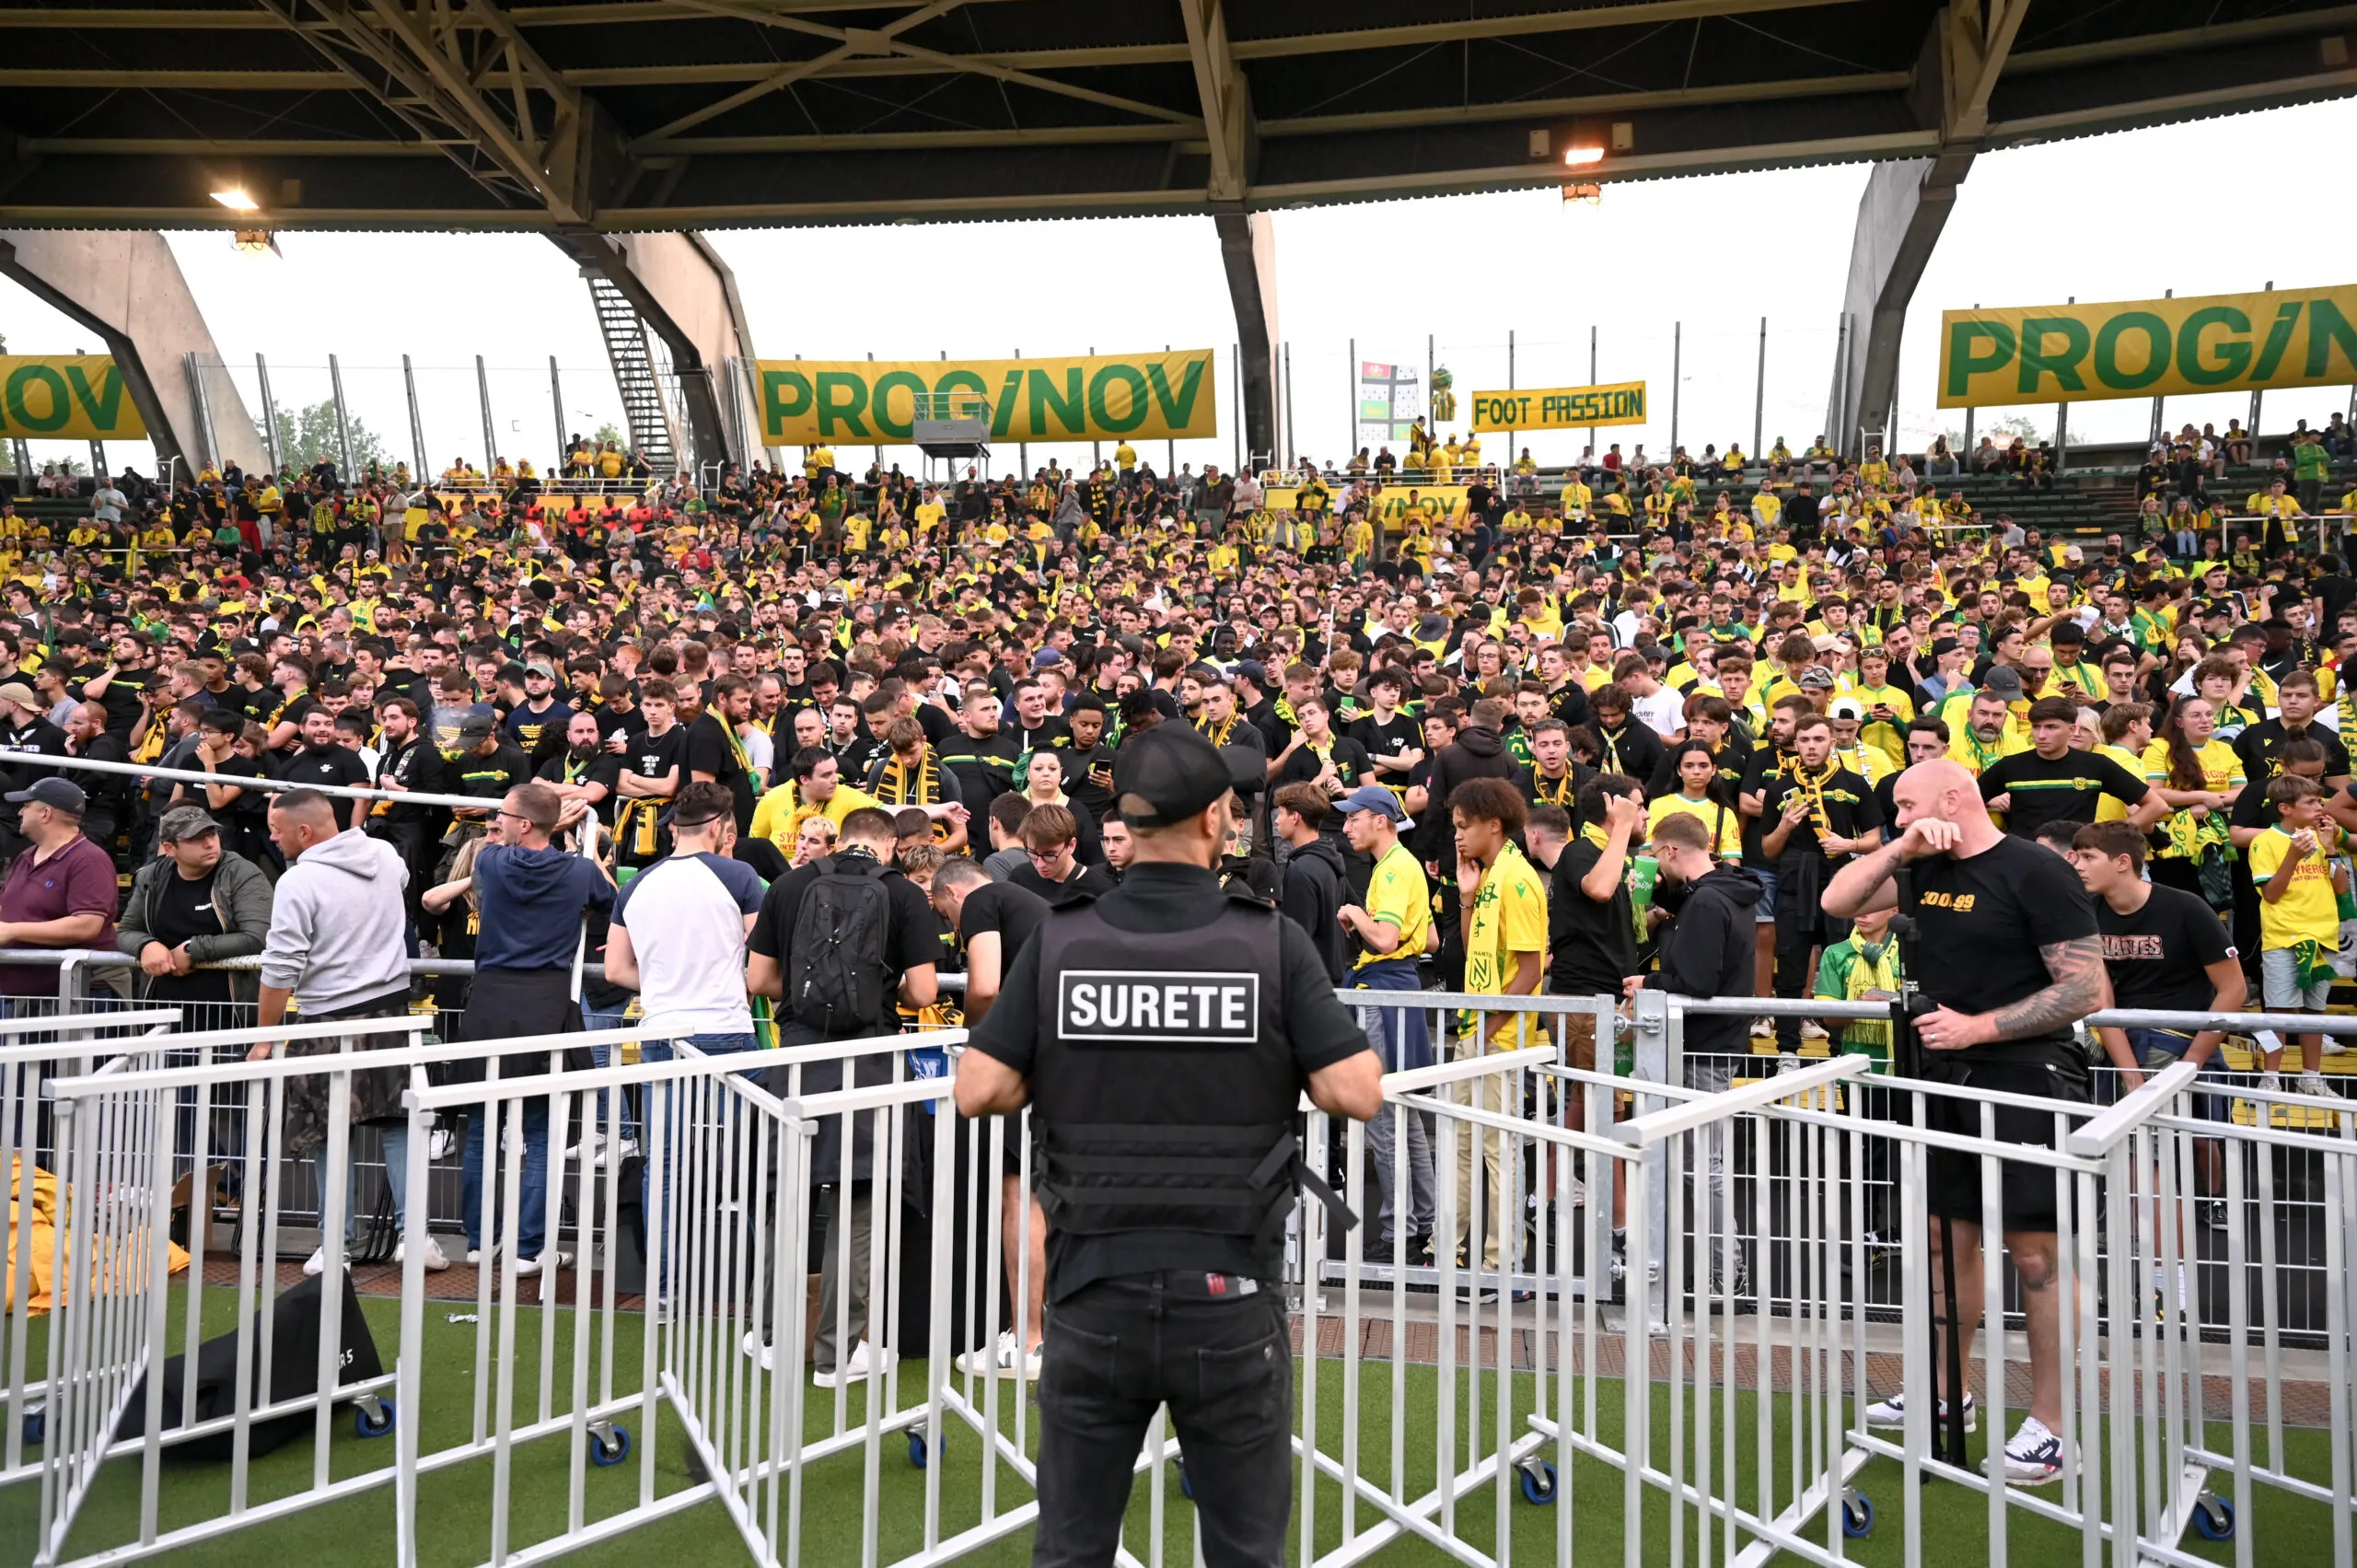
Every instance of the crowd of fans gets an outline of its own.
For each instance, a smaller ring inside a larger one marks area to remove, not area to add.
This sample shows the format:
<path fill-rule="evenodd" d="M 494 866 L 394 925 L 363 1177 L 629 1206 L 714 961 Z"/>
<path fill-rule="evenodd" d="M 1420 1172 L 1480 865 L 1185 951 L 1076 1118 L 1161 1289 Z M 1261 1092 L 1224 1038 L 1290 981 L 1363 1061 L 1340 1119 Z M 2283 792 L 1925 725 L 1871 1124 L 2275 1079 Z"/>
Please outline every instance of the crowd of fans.
<path fill-rule="evenodd" d="M 2087 541 L 2049 539 L 1969 502 L 1954 479 L 1968 468 L 2049 482 L 2051 457 L 2024 444 L 1841 461 L 1824 442 L 1651 461 L 1618 448 L 1556 474 L 1420 428 L 1407 448 L 1264 474 L 1157 473 L 1126 443 L 1094 470 L 930 482 L 810 448 L 799 471 L 731 466 L 710 490 L 581 442 L 546 477 L 502 462 L 416 483 L 405 471 L 204 472 L 167 488 L 124 474 L 62 528 L 0 504 L 1 946 L 110 947 L 139 958 L 142 993 L 193 1002 L 238 1001 L 239 980 L 202 966 L 261 950 L 291 844 L 263 784 L 304 788 L 303 819 L 388 844 L 404 877 L 402 943 L 412 953 L 477 958 L 473 1014 L 493 970 L 544 976 L 499 993 L 514 1027 L 619 1020 L 652 967 L 614 898 L 654 869 L 692 859 L 744 939 L 696 968 L 695 1022 L 749 1047 L 749 988 L 787 1039 L 853 1036 L 885 1018 L 802 1012 L 794 936 L 811 888 L 869 866 L 891 887 L 872 1005 L 941 1017 L 935 972 L 967 966 L 973 1013 L 1049 903 L 1112 885 L 1131 843 L 1112 791 L 1119 749 L 1153 726 L 1182 723 L 1264 759 L 1225 869 L 1309 926 L 1338 985 L 1500 993 L 1618 992 L 1656 965 L 1679 922 L 1748 924 L 1744 970 L 1761 993 L 1857 999 L 1887 992 L 1901 960 L 1882 923 L 1829 918 L 1818 898 L 1832 871 L 1891 828 L 1893 780 L 1910 762 L 1945 756 L 1969 770 L 2003 827 L 2076 854 L 2080 829 L 2128 823 L 2101 842 L 2216 913 L 2272 1012 L 2319 1007 L 2339 943 L 2352 697 L 2340 671 L 2357 648 L 2357 578 L 2302 537 L 2350 434 L 2338 417 L 2262 469 L 2247 436 L 2187 431 L 2153 449 L 2136 528 Z M 545 981 L 584 915 L 610 967 L 574 1002 Z M 504 850 L 598 866 L 598 888 L 490 874 Z M 1371 1025 L 1394 1066 L 1430 1050 L 1413 1016 Z M 1430 1151 L 1412 1148 L 1411 1211 L 1377 1223 L 1429 1230 Z M 1786 1018 L 1753 1026 L 1788 1056 L 1825 1030 Z M 53 771 L 47 758 L 81 758 L 204 776 Z M 55 972 L 0 966 L 0 990 L 43 992 Z M 2303 1084 L 2319 1088 L 2320 1040 L 2302 1038 Z M 1852 1026 L 1834 1048 L 1882 1050 L 1875 1028 Z M 354 785 L 395 792 L 374 803 L 308 792 Z"/>

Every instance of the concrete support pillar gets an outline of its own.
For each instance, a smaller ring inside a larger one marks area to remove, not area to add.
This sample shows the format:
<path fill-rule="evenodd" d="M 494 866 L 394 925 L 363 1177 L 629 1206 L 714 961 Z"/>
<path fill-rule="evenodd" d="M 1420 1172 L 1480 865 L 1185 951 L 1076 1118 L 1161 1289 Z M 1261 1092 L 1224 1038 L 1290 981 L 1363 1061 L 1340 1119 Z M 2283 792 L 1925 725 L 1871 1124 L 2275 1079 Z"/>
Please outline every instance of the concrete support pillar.
<path fill-rule="evenodd" d="M 0 273 L 100 336 L 122 372 L 125 389 L 146 426 L 161 468 L 177 457 L 192 470 L 230 461 L 259 473 L 268 463 L 260 430 L 226 369 L 187 282 L 161 233 L 149 231 L 0 230 Z M 202 366 L 203 409 L 191 377 L 190 366 Z"/>
<path fill-rule="evenodd" d="M 756 355 L 732 271 L 701 234 L 668 232 L 606 236 L 587 233 L 559 233 L 552 239 L 585 268 L 610 279 L 637 310 L 647 330 L 663 341 L 679 382 L 691 454 L 696 464 L 752 460 L 759 426 L 751 399 L 750 366 Z"/>
<path fill-rule="evenodd" d="M 1856 220 L 1843 310 L 1852 326 L 1838 354 L 1829 401 L 1826 435 L 1837 449 L 1851 458 L 1862 457 L 1861 425 L 1887 451 L 1886 428 L 1894 401 L 1906 311 L 1972 160 L 1968 151 L 1875 165 L 1871 174 Z"/>
<path fill-rule="evenodd" d="M 1272 222 L 1269 214 L 1238 211 L 1214 214 L 1223 262 L 1237 319 L 1243 408 L 1238 412 L 1246 436 L 1247 462 L 1254 453 L 1283 457 L 1277 450 L 1277 344 L 1280 341 Z"/>

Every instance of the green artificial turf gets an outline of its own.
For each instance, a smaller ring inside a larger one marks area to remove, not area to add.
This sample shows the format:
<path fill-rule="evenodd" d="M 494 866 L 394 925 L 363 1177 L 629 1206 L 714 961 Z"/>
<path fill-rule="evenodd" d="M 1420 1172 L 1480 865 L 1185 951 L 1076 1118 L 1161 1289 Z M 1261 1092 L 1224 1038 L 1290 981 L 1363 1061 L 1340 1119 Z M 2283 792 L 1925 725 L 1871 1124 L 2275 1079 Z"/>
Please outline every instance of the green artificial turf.
<path fill-rule="evenodd" d="M 390 1485 L 166 1554 L 158 1560 L 191 1568 L 251 1568 L 261 1563 L 328 1562 L 339 1568 L 370 1568 L 394 1561 L 394 1495 Z M 1585 1456 L 1571 1463 L 1549 1446 L 1562 1480 L 1552 1506 L 1525 1503 L 1509 1473 L 1504 1503 L 1514 1562 L 1554 1562 L 1566 1522 L 1577 1564 L 1621 1562 L 1625 1501 L 1619 1470 Z M 937 1480 L 942 1535 L 979 1522 L 982 1446 L 973 1429 L 945 1416 L 949 1439 L 926 1471 L 911 1466 L 904 1436 L 885 1433 L 877 1458 L 878 1561 L 888 1563 L 921 1548 L 927 1480 Z M 493 1473 L 488 1458 L 426 1475 L 421 1481 L 421 1559 L 427 1568 L 460 1568 L 490 1559 Z M 863 1561 L 866 1453 L 859 1447 L 806 1467 L 800 1498 L 799 1562 L 827 1568 Z M 701 1565 L 748 1562 L 748 1551 L 720 1504 L 712 1499 L 573 1554 L 574 1562 Z M 470 1304 L 437 1303 L 427 1325 L 422 1452 L 463 1442 L 472 1430 L 476 1328 L 446 1320 Z M 509 1550 L 565 1533 L 572 1444 L 552 1436 L 514 1447 L 509 1493 Z M 2244 1527 L 2271 1568 L 2328 1563 L 2332 1551 L 2328 1510 L 2261 1490 Z M 1987 1501 L 1977 1492 L 1934 1482 L 1922 1495 L 1927 1562 L 1988 1561 Z M 75 1557 L 137 1539 L 140 1466 L 134 1458 L 108 1465 L 75 1527 L 67 1555 Z M 1436 1368 L 1414 1365 L 1406 1372 L 1403 1468 L 1411 1497 L 1433 1484 L 1442 1385 Z M 1843 1543 L 1850 1557 L 1870 1566 L 1904 1562 L 1901 1476 L 1896 1464 L 1875 1460 L 1856 1481 L 1877 1507 L 1871 1536 Z M 166 1462 L 158 1519 L 166 1531 L 227 1511 L 226 1466 Z M 1368 1476 L 1387 1481 L 1392 1469 L 1391 1367 L 1359 1362 L 1360 1462 Z M 314 1452 L 309 1434 L 251 1466 L 249 1500 L 259 1504 L 308 1487 Z M 0 1568 L 30 1562 L 38 1481 L 0 1488 Z M 621 1467 L 585 1470 L 585 1517 L 594 1522 L 636 1504 L 642 1457 L 634 1451 Z M 2077 1536 L 2014 1511 L 2008 1516 L 2011 1561 L 2039 1564 L 2077 1559 Z M 537 1414 L 542 1315 L 529 1308 L 516 1320 L 517 1419 Z M 654 1493 L 660 1498 L 691 1486 L 687 1443 L 668 1406 L 657 1423 Z M 1316 1367 L 1319 1448 L 1341 1451 L 1346 1362 L 1326 1359 Z M 362 1441 L 339 1412 L 330 1469 L 338 1479 L 391 1466 L 394 1440 Z M 749 1425 L 766 1421 L 745 1358 L 714 1351 L 709 1358 L 729 1392 L 714 1402 Z M 1455 1527 L 1461 1540 L 1492 1552 L 1502 1500 L 1492 1485 L 1457 1504 Z M 1485 1401 L 1478 1432 L 1467 1433 L 1468 1376 L 1457 1373 L 1454 1421 L 1458 1464 L 1494 1446 L 1496 1413 Z M 1170 1472 L 1165 1486 L 1165 1562 L 1190 1562 L 1192 1512 Z M 1643 1504 L 1644 1561 L 1668 1562 L 1674 1511 L 1664 1493 L 1648 1488 Z M 1756 1404 L 1745 1394 L 1736 1399 L 1738 1497 L 1755 1502 Z M 641 1356 L 642 1318 L 617 1314 L 615 1388 L 635 1388 Z M 1324 1479 L 1316 1490 L 1315 1546 L 1321 1554 L 1341 1541 L 1341 1490 Z M 1787 1400 L 1771 1400 L 1772 1469 L 1779 1504 L 1791 1494 Z M 2286 1434 L 2293 1468 L 2310 1477 L 2328 1473 L 2327 1434 L 2305 1430 Z M 968 1562 L 1013 1568 L 1028 1562 L 1031 1537 L 1026 1528 L 976 1551 Z M 1145 1560 L 1151 1533 L 1151 1484 L 1143 1477 L 1132 1494 L 1127 1544 Z M 371 1297 L 362 1303 L 389 1364 L 398 1341 L 398 1303 Z M 1407 1539 L 1386 1547 L 1373 1562 L 1405 1565 L 1450 1562 L 1429 1543 Z M 804 1431 L 815 1439 L 838 1429 L 835 1396 L 808 1389 Z M 1599 1435 L 1619 1443 L 1622 1386 L 1607 1380 L 1596 1385 Z M 561 1315 L 554 1347 L 559 1409 L 571 1390 L 572 1314 Z M 1652 1391 L 1652 1454 L 1667 1467 L 1670 1390 Z M 207 1335 L 230 1327 L 235 1298 L 211 1290 L 204 1304 Z M 1013 1508 L 1029 1496 L 1016 1474 L 999 1468 L 998 1508 Z M 1528 1376 L 1516 1377 L 1510 1432 L 1519 1434 L 1535 1389 Z M 1697 1551 L 1699 1516 L 1688 1507 L 1677 1522 L 1688 1553 Z M 851 1427 L 864 1420 L 865 1389 L 851 1389 L 842 1403 Z M 1001 1429 L 1015 1432 L 1014 1384 L 1001 1382 Z M 2232 1547 L 2188 1538 L 2188 1551 L 2229 1562 Z M 1721 1406 L 1713 1401 L 1713 1465 L 1722 1462 Z M 903 1400 L 918 1387 L 919 1365 L 902 1368 Z M 1362 1503 L 1356 1527 L 1373 1528 L 1381 1514 Z M 1986 1429 L 1970 1445 L 1977 1464 L 1991 1435 Z M 1036 1451 L 1036 1406 L 1025 1432 Z M 1822 1517 L 1808 1535 L 1825 1540 Z"/>

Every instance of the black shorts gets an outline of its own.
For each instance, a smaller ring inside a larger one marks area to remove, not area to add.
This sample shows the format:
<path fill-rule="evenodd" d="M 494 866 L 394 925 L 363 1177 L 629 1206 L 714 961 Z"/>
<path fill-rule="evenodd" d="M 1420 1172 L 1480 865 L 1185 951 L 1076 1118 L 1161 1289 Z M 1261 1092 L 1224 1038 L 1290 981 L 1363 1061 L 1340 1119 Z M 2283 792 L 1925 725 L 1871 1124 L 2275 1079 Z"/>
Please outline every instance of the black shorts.
<path fill-rule="evenodd" d="M 1956 1053 L 1925 1052 L 1928 1080 L 1980 1091 L 2038 1097 L 2074 1105 L 2093 1104 L 2093 1078 L 2084 1054 L 2073 1042 L 2014 1043 Z M 2058 1229 L 2057 1173 L 2051 1167 L 2003 1160 L 2000 1185 L 2003 1229 L 2049 1233 Z M 1978 1224 L 1983 1222 L 1982 1156 L 1933 1147 L 1927 1153 L 1929 1213 Z M 2054 1114 L 2003 1103 L 1991 1107 L 1994 1136 L 2001 1141 L 2049 1149 L 2057 1147 L 2057 1122 Z M 1977 1137 L 1983 1133 L 1981 1105 L 1974 1099 L 1943 1095 L 1929 1098 L 1925 1121 L 1933 1130 Z"/>

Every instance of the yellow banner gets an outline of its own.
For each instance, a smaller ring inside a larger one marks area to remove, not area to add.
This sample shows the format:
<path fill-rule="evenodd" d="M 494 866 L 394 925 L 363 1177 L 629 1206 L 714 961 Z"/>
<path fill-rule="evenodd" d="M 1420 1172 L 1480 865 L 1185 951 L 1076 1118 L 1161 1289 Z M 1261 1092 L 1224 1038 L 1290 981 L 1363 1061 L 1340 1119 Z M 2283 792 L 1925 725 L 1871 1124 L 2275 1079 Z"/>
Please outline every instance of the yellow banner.
<path fill-rule="evenodd" d="M 993 442 L 1196 438 L 1217 436 L 1215 370 L 1211 349 L 1053 359 L 892 362 L 761 361 L 757 364 L 763 445 L 777 446 L 909 444 L 917 398 L 946 400 L 953 413 L 962 414 L 969 399 L 988 404 Z"/>
<path fill-rule="evenodd" d="M 0 437 L 17 439 L 145 439 L 148 431 L 125 389 L 121 370 L 110 355 L 42 356 L 0 355 Z"/>
<path fill-rule="evenodd" d="M 1396 528 L 1403 524 L 1411 511 L 1420 512 L 1434 524 L 1461 522 L 1468 515 L 1468 487 L 1457 485 L 1422 485 L 1396 484 L 1386 487 L 1375 499 L 1369 509 L 1370 520 L 1382 519 L 1387 528 Z M 1272 513 L 1288 513 L 1294 509 L 1297 491 L 1293 487 L 1269 487 L 1263 491 L 1265 509 Z M 1329 496 L 1328 509 L 1333 509 L 1333 498 Z"/>
<path fill-rule="evenodd" d="M 1619 384 L 1471 393 L 1471 428 L 1476 431 L 1525 431 L 1642 424 L 1646 421 L 1646 382 L 1639 381 Z"/>
<path fill-rule="evenodd" d="M 2357 286 L 2015 308 L 1944 312 L 1938 406 L 1945 408 L 2142 397 L 2342 384 L 2357 381 Z"/>

